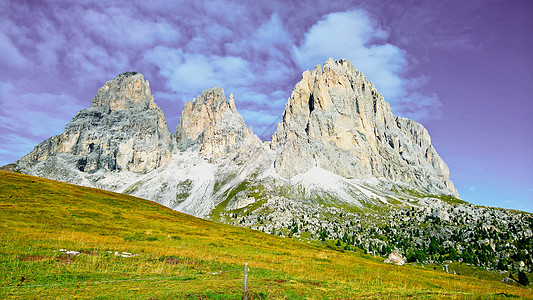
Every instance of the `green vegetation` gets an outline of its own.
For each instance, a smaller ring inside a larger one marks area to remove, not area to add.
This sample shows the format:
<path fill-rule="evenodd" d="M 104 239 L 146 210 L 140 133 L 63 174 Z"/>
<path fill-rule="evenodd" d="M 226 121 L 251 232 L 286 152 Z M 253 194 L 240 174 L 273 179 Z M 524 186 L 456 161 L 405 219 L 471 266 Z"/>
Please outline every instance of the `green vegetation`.
<path fill-rule="evenodd" d="M 522 271 L 519 271 L 518 274 L 518 282 L 522 285 L 526 286 L 530 284 L 529 278 L 528 277 L 526 273 Z"/>
<path fill-rule="evenodd" d="M 360 251 L 345 251 L 343 240 L 309 243 L 279 237 L 256 231 L 203 220 L 171 210 L 155 203 L 126 195 L 66 184 L 44 179 L 1 171 L 0 177 L 0 298 L 21 299 L 238 299 L 242 296 L 243 278 L 242 270 L 244 262 L 250 263 L 249 283 L 251 299 L 324 299 L 443 298 L 466 299 L 476 298 L 499 299 L 514 297 L 533 298 L 532 288 L 502 284 L 497 280 L 483 280 L 470 276 L 451 275 L 425 267 L 408 265 L 399 267 L 382 263 L 382 258 L 364 254 Z"/>
<path fill-rule="evenodd" d="M 456 204 L 466 204 L 467 202 L 455 197 L 448 195 L 429 195 L 425 197 L 437 198 L 451 205 Z"/>
<path fill-rule="evenodd" d="M 398 193 L 402 193 L 415 198 L 435 198 L 443 201 L 451 205 L 456 204 L 465 204 L 469 203 L 465 201 L 450 195 L 435 195 L 426 193 L 416 190 L 405 188 L 401 187 L 403 188 L 393 188 L 393 192 L 394 191 Z"/>

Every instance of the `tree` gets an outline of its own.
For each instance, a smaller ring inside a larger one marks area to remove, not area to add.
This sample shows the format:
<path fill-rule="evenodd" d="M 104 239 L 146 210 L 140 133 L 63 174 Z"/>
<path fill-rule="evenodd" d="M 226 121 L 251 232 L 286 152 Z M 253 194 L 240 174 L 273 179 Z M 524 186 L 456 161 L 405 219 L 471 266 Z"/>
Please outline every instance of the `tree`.
<path fill-rule="evenodd" d="M 294 234 L 298 232 L 298 225 L 296 224 L 294 224 L 294 226 L 292 230 L 293 235 Z"/>
<path fill-rule="evenodd" d="M 323 243 L 326 239 L 327 233 L 325 229 L 324 228 L 321 232 L 320 230 L 320 239 Z"/>
<path fill-rule="evenodd" d="M 518 274 L 518 282 L 522 285 L 526 286 L 530 284 L 529 278 L 528 277 L 526 273 L 522 271 L 519 271 Z"/>
<path fill-rule="evenodd" d="M 505 271 L 509 268 L 507 267 L 507 263 L 503 258 L 499 260 L 497 267 L 497 269 L 504 271 Z"/>

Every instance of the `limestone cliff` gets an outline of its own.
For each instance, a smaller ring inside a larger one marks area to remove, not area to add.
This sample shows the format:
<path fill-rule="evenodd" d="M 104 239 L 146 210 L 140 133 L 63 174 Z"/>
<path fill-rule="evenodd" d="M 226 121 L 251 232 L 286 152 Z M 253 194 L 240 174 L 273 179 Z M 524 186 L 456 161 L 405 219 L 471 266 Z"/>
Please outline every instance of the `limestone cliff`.
<path fill-rule="evenodd" d="M 44 162 L 58 154 L 70 154 L 68 162 L 76 165 L 77 170 L 85 172 L 93 172 L 100 169 L 108 171 L 128 170 L 134 172 L 148 172 L 155 169 L 169 161 L 172 148 L 171 135 L 162 111 L 155 103 L 150 91 L 149 84 L 142 75 L 136 72 L 125 72 L 103 85 L 94 98 L 91 107 L 80 111 L 66 126 L 64 133 L 44 141 L 35 147 L 33 151 L 19 160 L 17 164 L 20 169 L 28 169 L 40 162 Z"/>
<path fill-rule="evenodd" d="M 186 102 L 175 134 L 178 147 L 183 150 L 191 148 L 197 148 L 200 152 L 200 156 L 205 158 L 212 162 L 220 158 L 227 158 L 231 157 L 245 162 L 256 148 L 261 146 L 261 142 L 257 136 L 253 133 L 251 128 L 247 129 L 243 119 L 236 109 L 233 95 L 231 93 L 227 101 L 224 92 L 221 88 L 216 87 L 205 91 L 191 102 Z"/>
<path fill-rule="evenodd" d="M 372 83 L 347 60 L 334 61 L 330 59 L 322 66 L 317 66 L 311 71 L 304 72 L 301 80 L 295 87 L 285 107 L 282 120 L 272 138 L 271 148 L 276 151 L 275 170 L 286 179 L 309 170 L 315 166 L 347 178 L 365 179 L 370 178 L 384 178 L 388 180 L 401 182 L 409 187 L 419 189 L 430 193 L 458 195 L 449 177 L 448 167 L 438 155 L 433 147 L 427 130 L 420 124 L 411 120 L 394 116 L 389 105 L 378 92 Z"/>

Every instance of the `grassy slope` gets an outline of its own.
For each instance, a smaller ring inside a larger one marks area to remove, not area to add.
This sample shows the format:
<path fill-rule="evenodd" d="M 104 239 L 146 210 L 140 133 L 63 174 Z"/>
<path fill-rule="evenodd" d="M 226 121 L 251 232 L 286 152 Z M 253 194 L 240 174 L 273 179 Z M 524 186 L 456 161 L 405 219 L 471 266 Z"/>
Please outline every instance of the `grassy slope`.
<path fill-rule="evenodd" d="M 268 299 L 401 298 L 405 297 L 426 298 L 505 298 L 513 294 L 531 299 L 533 293 L 530 288 L 517 287 L 470 277 L 449 275 L 418 267 L 408 266 L 399 267 L 382 263 L 380 259 L 365 255 L 360 252 L 343 252 L 320 245 L 308 244 L 255 231 L 207 221 L 177 212 L 151 202 L 130 196 L 66 184 L 30 176 L 0 171 L 0 298 L 27 299 L 40 298 L 81 299 L 165 299 L 188 298 L 238 299 L 242 296 L 243 279 L 242 268 L 244 261 L 250 264 L 249 286 L 252 299 Z M 61 253 L 59 249 L 82 251 L 80 255 L 72 256 Z M 121 257 L 107 251 L 139 254 L 133 257 Z"/>

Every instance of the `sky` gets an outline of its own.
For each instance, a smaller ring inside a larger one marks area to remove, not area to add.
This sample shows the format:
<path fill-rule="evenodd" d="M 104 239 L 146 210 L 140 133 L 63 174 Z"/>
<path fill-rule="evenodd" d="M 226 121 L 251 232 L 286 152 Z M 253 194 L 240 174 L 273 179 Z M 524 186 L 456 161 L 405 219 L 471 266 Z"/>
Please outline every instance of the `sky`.
<path fill-rule="evenodd" d="M 450 176 L 462 199 L 475 204 L 501 207 L 533 212 L 533 0 L 416 1 L 329 0 L 309 1 L 113 1 L 7 1 L 0 1 L 0 165 L 11 163 L 28 153 L 41 141 L 63 132 L 65 126 L 79 110 L 89 107 L 99 87 L 122 72 L 132 70 L 141 72 L 149 82 L 156 102 L 164 111 L 170 130 L 174 132 L 184 105 L 206 89 L 217 86 L 234 95 L 237 109 L 254 132 L 264 140 L 269 140 L 281 118 L 285 103 L 303 71 L 323 63 L 329 58 L 347 58 L 372 81 L 396 114 L 418 121 L 429 130 L 434 147 L 450 168 Z"/>

